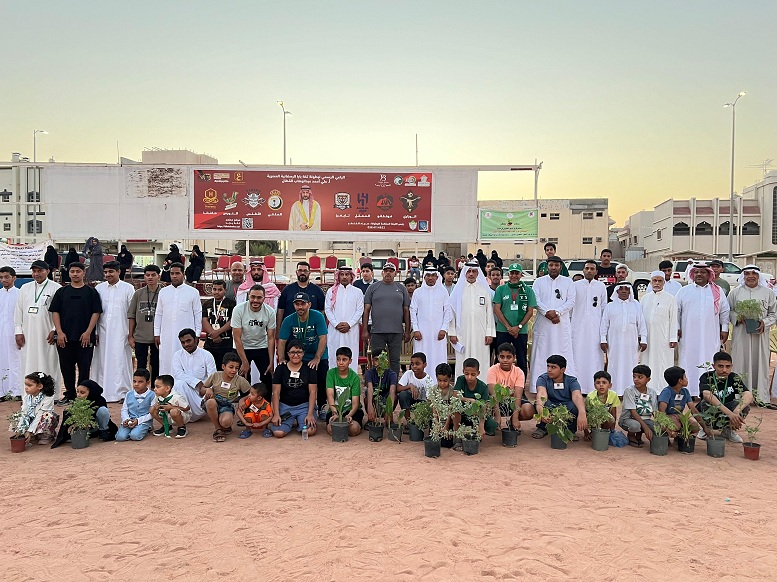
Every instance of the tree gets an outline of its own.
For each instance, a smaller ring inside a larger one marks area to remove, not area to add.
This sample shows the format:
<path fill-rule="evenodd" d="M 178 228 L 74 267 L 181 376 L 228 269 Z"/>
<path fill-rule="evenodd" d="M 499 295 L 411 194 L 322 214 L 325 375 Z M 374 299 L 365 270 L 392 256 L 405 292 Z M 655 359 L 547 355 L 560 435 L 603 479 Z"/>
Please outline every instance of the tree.
<path fill-rule="evenodd" d="M 249 256 L 258 256 L 262 257 L 268 255 L 280 252 L 280 246 L 278 241 L 262 240 L 251 240 L 249 243 Z M 238 254 L 245 256 L 245 240 L 239 240 L 235 242 L 235 249 Z"/>

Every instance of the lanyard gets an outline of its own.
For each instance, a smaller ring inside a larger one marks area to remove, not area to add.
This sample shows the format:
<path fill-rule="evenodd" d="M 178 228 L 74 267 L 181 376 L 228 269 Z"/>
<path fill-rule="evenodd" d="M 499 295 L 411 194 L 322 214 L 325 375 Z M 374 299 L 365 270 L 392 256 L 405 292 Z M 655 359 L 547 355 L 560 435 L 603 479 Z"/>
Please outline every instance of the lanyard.
<path fill-rule="evenodd" d="M 35 294 L 35 303 L 37 304 L 44 291 L 48 284 L 49 280 L 47 279 L 46 283 L 43 286 L 40 291 L 40 292 Z"/>
<path fill-rule="evenodd" d="M 157 288 L 154 294 L 153 299 L 153 303 L 152 301 L 148 290 L 148 286 L 146 286 L 147 296 L 147 302 L 148 306 L 147 309 L 148 313 L 152 313 L 156 304 L 156 300 L 159 290 L 159 285 Z"/>
<path fill-rule="evenodd" d="M 301 339 L 302 342 L 305 343 L 307 335 L 307 324 L 310 320 L 310 317 L 308 313 L 308 320 L 307 318 L 305 327 L 303 327 L 298 315 L 297 316 L 298 327 L 302 327 L 303 335 Z"/>

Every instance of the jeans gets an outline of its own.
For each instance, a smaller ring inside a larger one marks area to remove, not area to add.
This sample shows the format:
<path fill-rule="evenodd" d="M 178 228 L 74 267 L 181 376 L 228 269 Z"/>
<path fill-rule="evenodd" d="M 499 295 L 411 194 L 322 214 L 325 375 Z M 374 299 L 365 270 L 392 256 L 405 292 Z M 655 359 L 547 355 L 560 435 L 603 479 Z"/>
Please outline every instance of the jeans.
<path fill-rule="evenodd" d="M 116 435 L 116 440 L 119 441 L 128 441 L 126 440 L 140 441 L 150 432 L 151 428 L 148 424 L 140 424 L 135 427 L 130 429 L 129 427 L 120 426 Z"/>
<path fill-rule="evenodd" d="M 110 421 L 110 413 L 107 407 L 102 406 L 96 410 L 96 418 L 98 425 L 98 429 L 101 431 L 108 430 Z"/>

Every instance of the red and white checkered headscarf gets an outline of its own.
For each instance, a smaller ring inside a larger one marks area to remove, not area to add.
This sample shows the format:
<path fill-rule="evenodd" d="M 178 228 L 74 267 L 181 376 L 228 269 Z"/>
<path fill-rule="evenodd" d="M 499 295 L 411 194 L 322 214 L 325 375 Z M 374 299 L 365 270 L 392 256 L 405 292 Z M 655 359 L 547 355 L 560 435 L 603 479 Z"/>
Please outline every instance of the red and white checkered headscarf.
<path fill-rule="evenodd" d="M 712 292 L 714 303 L 714 311 L 716 315 L 720 313 L 720 309 L 721 289 L 718 285 L 714 283 L 715 278 L 715 274 L 707 262 L 698 262 L 691 265 L 688 270 L 688 276 L 687 276 L 689 283 L 695 284 L 695 275 L 697 271 L 706 271 L 709 275 L 709 283 Z"/>

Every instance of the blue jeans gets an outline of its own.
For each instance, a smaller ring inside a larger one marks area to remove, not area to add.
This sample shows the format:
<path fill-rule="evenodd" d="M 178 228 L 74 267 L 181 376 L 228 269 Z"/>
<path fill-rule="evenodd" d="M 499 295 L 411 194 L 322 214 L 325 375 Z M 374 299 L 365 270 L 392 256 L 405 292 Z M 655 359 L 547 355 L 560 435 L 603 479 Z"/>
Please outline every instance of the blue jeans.
<path fill-rule="evenodd" d="M 98 429 L 102 431 L 108 430 L 109 426 L 110 418 L 110 414 L 108 408 L 103 406 L 96 410 L 96 417 L 98 425 Z"/>
<path fill-rule="evenodd" d="M 119 441 L 128 441 L 126 440 L 141 441 L 150 431 L 152 427 L 147 424 L 140 424 L 135 427 L 130 429 L 129 427 L 120 426 L 116 435 L 116 440 Z"/>

